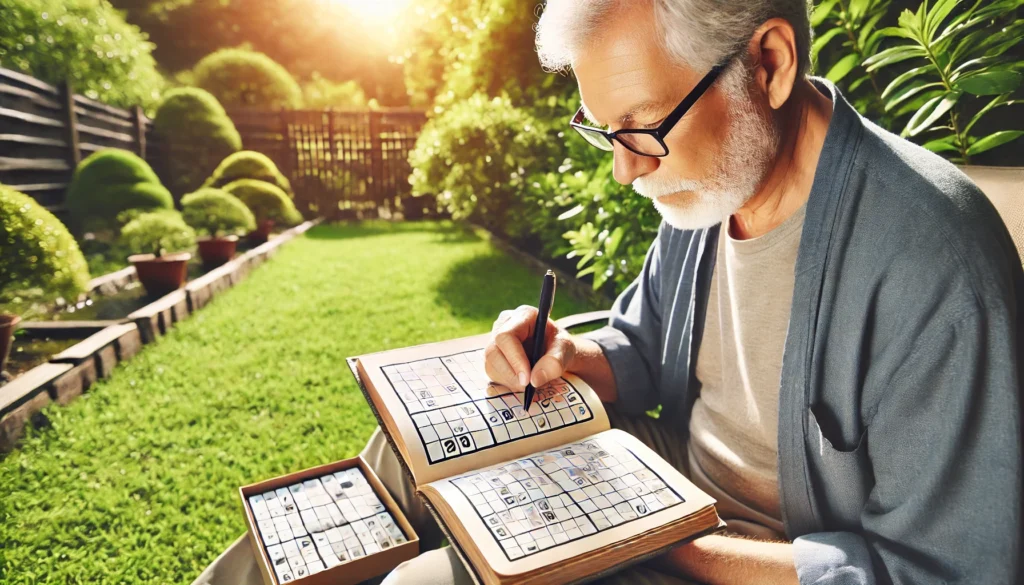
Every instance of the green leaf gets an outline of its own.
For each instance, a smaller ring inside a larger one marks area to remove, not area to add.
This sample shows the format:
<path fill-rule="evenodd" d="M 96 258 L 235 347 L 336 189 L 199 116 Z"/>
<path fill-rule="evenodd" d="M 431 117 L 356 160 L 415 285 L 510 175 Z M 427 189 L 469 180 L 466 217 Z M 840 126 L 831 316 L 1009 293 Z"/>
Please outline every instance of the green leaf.
<path fill-rule="evenodd" d="M 933 98 L 929 101 L 911 118 L 903 132 L 907 136 L 915 136 L 930 128 L 933 123 L 946 113 L 954 106 L 961 95 L 961 92 L 955 91 L 949 91 Z"/>
<path fill-rule="evenodd" d="M 930 39 L 934 37 L 939 27 L 956 5 L 958 4 L 959 0 L 937 0 L 927 15 L 925 22 L 925 27 L 926 37 Z"/>
<path fill-rule="evenodd" d="M 1012 92 L 1020 86 L 1022 79 L 1022 75 L 1014 71 L 984 71 L 979 73 L 966 75 L 954 83 L 955 88 L 977 96 L 995 95 Z"/>
<path fill-rule="evenodd" d="M 883 10 L 873 16 L 862 26 L 858 35 L 858 43 L 862 48 L 866 46 L 868 37 L 872 34 L 874 28 L 877 24 L 886 14 Z"/>
<path fill-rule="evenodd" d="M 925 57 L 926 53 L 923 47 L 916 45 L 899 45 L 882 51 L 866 59 L 863 64 L 870 71 L 915 57 Z"/>
<path fill-rule="evenodd" d="M 607 257 L 614 258 L 617 250 L 625 234 L 624 226 L 621 225 L 616 228 L 605 242 L 605 252 Z"/>
<path fill-rule="evenodd" d="M 854 92 L 862 85 L 870 80 L 870 75 L 864 75 L 859 78 L 853 81 L 849 86 L 847 90 L 850 94 Z"/>
<path fill-rule="evenodd" d="M 583 212 L 585 208 L 582 204 L 579 204 L 574 207 L 568 210 L 557 216 L 557 220 L 564 220 L 569 219 Z"/>
<path fill-rule="evenodd" d="M 949 152 L 959 152 L 959 150 L 954 143 L 956 136 L 952 134 L 942 138 L 930 141 L 922 145 L 922 147 L 934 153 Z"/>
<path fill-rule="evenodd" d="M 881 98 L 884 100 L 894 93 L 902 84 L 916 76 L 934 69 L 934 68 L 930 63 L 909 70 L 901 74 L 892 81 L 885 89 L 882 93 Z"/>
<path fill-rule="evenodd" d="M 811 50 L 812 56 L 812 61 L 816 61 L 820 50 L 825 46 L 836 36 L 844 32 L 843 28 L 836 27 L 831 29 L 830 29 L 823 34 L 814 39 Z"/>
<path fill-rule="evenodd" d="M 1013 131 L 1008 130 L 996 132 L 978 140 L 969 147 L 967 152 L 968 156 L 971 156 L 982 153 L 1014 140 L 1024 135 L 1024 131 Z"/>
<path fill-rule="evenodd" d="M 869 0 L 850 0 L 848 4 L 849 18 L 852 23 L 856 23 L 860 21 L 867 9 L 869 4 Z"/>
<path fill-rule="evenodd" d="M 816 6 L 810 17 L 810 23 L 812 27 L 817 27 L 828 17 L 839 0 L 827 0 Z"/>
<path fill-rule="evenodd" d="M 916 41 L 917 37 L 910 31 L 901 27 L 887 27 L 880 30 L 879 32 L 885 36 L 890 37 L 898 37 Z"/>
<path fill-rule="evenodd" d="M 1011 105 L 1018 103 L 1018 100 L 1010 100 L 1010 94 L 1004 94 L 993 99 L 980 110 L 976 113 L 965 127 L 963 131 L 964 134 L 969 134 L 974 125 L 985 115 L 990 111 L 996 108 Z"/>
<path fill-rule="evenodd" d="M 885 111 L 889 111 L 905 101 L 926 90 L 943 87 L 942 83 L 936 82 L 922 85 L 914 85 L 908 86 L 890 97 L 885 103 Z"/>
<path fill-rule="evenodd" d="M 854 53 L 846 55 L 841 59 L 826 73 L 825 77 L 833 83 L 837 83 L 841 80 L 852 70 L 859 64 L 860 60 L 859 54 Z"/>

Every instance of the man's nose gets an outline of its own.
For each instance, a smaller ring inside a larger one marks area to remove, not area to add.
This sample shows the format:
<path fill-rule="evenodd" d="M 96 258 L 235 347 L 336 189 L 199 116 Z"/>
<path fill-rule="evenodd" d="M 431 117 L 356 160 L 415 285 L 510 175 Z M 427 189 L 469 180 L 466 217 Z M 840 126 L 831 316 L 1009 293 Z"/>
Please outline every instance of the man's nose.
<path fill-rule="evenodd" d="M 613 154 L 614 159 L 613 168 L 613 175 L 616 181 L 623 185 L 628 185 L 638 178 L 656 170 L 660 161 L 655 157 L 637 155 L 615 140 Z"/>

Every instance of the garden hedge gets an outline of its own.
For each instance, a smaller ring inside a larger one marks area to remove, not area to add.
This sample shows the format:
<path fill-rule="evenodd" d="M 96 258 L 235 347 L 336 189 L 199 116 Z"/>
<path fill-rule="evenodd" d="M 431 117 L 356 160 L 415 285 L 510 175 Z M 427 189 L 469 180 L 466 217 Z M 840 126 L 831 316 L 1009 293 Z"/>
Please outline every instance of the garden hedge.
<path fill-rule="evenodd" d="M 185 222 L 199 233 L 207 236 L 241 235 L 255 229 L 255 219 L 253 214 L 241 200 L 222 189 L 210 188 L 203 188 L 195 192 L 184 196 L 182 200 L 182 214 Z"/>
<path fill-rule="evenodd" d="M 67 192 L 66 203 L 73 227 L 77 232 L 117 230 L 118 224 L 118 215 L 127 210 L 173 209 L 173 200 L 170 193 L 161 183 L 153 169 L 142 159 L 129 151 L 117 149 L 105 149 L 92 154 L 80 163 L 74 173 Z"/>
<path fill-rule="evenodd" d="M 230 193 L 242 201 L 252 212 L 257 222 L 272 220 L 279 225 L 294 225 L 302 221 L 302 218 L 289 197 L 279 188 L 269 183 L 252 179 L 240 179 L 225 186 L 224 190 Z"/>
<path fill-rule="evenodd" d="M 290 183 L 270 158 L 260 152 L 245 150 L 231 154 L 222 161 L 202 186 L 220 188 L 238 179 L 252 179 L 261 180 L 275 185 L 287 193 L 291 197 L 295 197 Z"/>
<path fill-rule="evenodd" d="M 299 108 L 302 102 L 302 92 L 296 81 L 286 69 L 265 54 L 242 48 L 228 48 L 216 51 L 200 60 L 193 70 L 193 80 L 196 85 L 214 95 L 226 108 Z"/>
<path fill-rule="evenodd" d="M 60 297 L 72 302 L 87 289 L 90 277 L 85 260 L 76 242 L 66 227 L 52 214 L 30 197 L 0 184 L 0 274 L 5 275 L 0 285 L 0 304 L 15 306 L 21 303 L 46 302 Z"/>
<path fill-rule="evenodd" d="M 158 108 L 153 122 L 155 135 L 161 144 L 163 164 L 158 168 L 158 172 L 175 197 L 196 190 L 225 157 L 241 149 L 241 137 L 222 106 L 213 95 L 199 88 L 178 88 L 167 92 Z"/>

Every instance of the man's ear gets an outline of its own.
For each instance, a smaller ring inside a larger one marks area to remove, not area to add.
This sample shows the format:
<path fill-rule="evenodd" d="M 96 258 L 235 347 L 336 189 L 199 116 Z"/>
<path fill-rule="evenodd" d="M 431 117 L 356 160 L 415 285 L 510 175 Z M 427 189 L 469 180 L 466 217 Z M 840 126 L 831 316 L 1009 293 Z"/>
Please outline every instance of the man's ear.
<path fill-rule="evenodd" d="M 758 86 L 768 98 L 771 108 L 778 110 L 787 101 L 793 89 L 798 75 L 799 65 L 794 29 L 787 20 L 780 18 L 772 18 L 760 26 L 754 33 L 749 43 L 748 50 L 754 62 L 754 76 Z"/>

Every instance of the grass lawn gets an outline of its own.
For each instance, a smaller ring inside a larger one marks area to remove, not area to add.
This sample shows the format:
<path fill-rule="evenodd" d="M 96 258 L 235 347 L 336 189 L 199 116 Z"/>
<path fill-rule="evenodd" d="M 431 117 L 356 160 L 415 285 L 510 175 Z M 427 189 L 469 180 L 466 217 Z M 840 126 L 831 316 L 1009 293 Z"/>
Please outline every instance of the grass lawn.
<path fill-rule="evenodd" d="M 117 371 L 71 405 L 46 409 L 51 425 L 31 431 L 21 448 L 0 459 L 0 578 L 3 583 L 188 583 L 244 530 L 237 486 L 356 455 L 376 425 L 343 360 L 350 355 L 486 332 L 500 309 L 536 303 L 541 277 L 472 234 L 445 223 L 365 224 L 319 227 L 286 246 L 277 257 Z M 591 309 L 562 295 L 556 300 L 555 317 Z"/>

